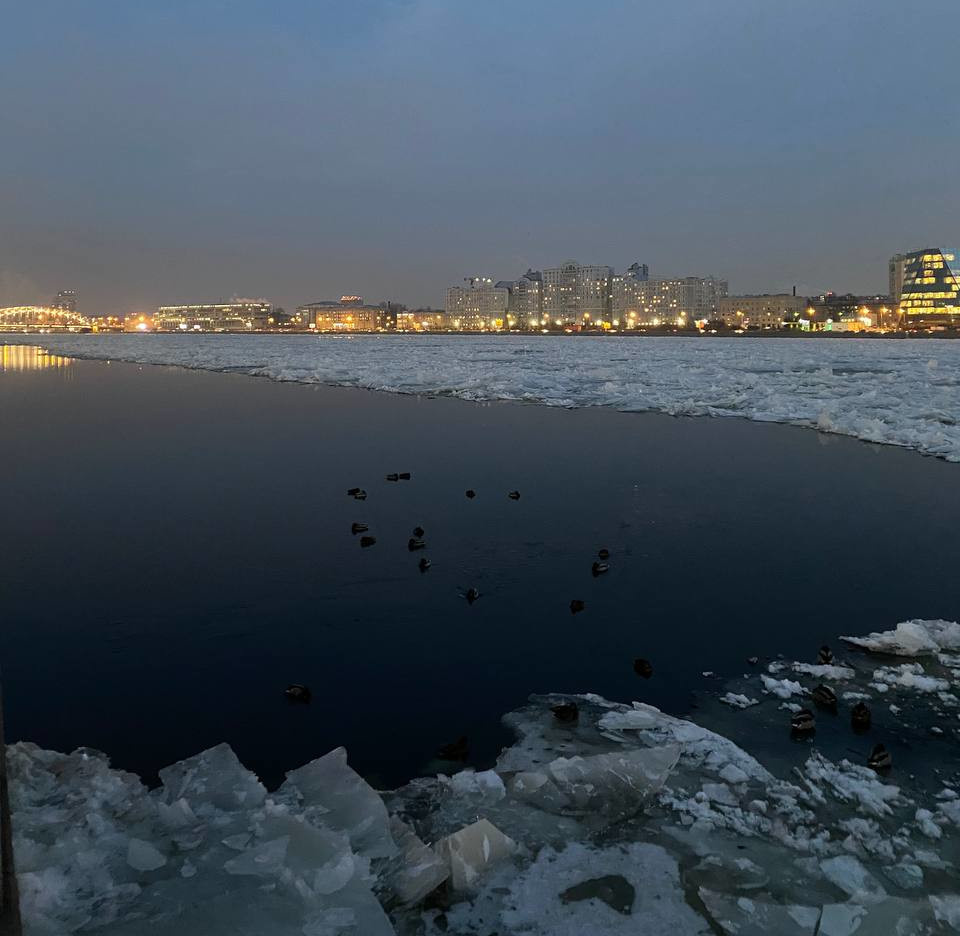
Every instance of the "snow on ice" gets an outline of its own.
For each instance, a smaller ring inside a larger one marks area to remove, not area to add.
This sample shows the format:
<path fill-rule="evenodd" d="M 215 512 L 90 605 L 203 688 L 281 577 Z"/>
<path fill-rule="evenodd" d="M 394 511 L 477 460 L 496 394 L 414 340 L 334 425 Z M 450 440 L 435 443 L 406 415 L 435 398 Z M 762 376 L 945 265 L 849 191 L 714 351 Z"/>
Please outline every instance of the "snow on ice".
<path fill-rule="evenodd" d="M 240 372 L 287 381 L 367 388 L 400 393 L 453 395 L 468 400 L 515 400 L 562 407 L 607 406 L 626 411 L 652 411 L 675 415 L 730 416 L 812 427 L 877 443 L 905 446 L 953 461 L 960 461 L 960 376 L 960 345 L 953 341 L 814 338 L 770 339 L 599 337 L 370 336 L 90 335 L 43 336 L 44 347 L 63 355 Z M 3 340 L 36 343 L 36 336 L 10 336 Z"/>
<path fill-rule="evenodd" d="M 864 637 L 847 636 L 840 638 L 847 643 L 867 651 L 903 656 L 917 656 L 936 653 L 940 651 L 953 651 L 960 650 L 960 624 L 941 620 L 928 620 L 914 619 L 909 621 L 899 623 L 894 630 L 890 631 L 872 633 Z"/>
<path fill-rule="evenodd" d="M 715 732 L 642 703 L 626 706 L 590 695 L 532 697 L 528 705 L 504 718 L 517 737 L 492 769 L 416 779 L 397 791 L 379 794 L 350 768 L 342 747 L 290 773 L 277 791 L 267 791 L 224 744 L 162 770 L 160 788 L 148 791 L 134 775 L 111 769 L 104 755 L 83 749 L 64 756 L 22 742 L 8 748 L 16 854 L 26 934 L 62 933 L 347 936 L 485 936 L 492 932 L 522 936 L 625 934 L 914 933 L 946 933 L 957 921 L 960 801 L 955 788 L 941 785 L 929 796 L 845 760 L 835 763 L 814 749 L 789 779 L 776 777 L 741 747 Z M 563 698 L 577 701 L 581 717 L 573 724 L 558 724 L 550 708 Z M 778 703 L 773 699 L 737 712 L 740 717 Z"/>

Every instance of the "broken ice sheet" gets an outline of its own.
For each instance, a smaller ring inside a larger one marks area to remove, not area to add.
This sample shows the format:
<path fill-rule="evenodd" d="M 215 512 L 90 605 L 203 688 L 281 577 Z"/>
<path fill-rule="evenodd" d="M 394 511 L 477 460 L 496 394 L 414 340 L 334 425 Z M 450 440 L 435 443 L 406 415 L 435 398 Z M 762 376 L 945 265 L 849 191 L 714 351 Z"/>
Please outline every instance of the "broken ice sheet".
<path fill-rule="evenodd" d="M 445 882 L 450 875 L 449 862 L 426 845 L 405 822 L 394 816 L 390 823 L 391 832 L 398 849 L 397 854 L 386 862 L 380 872 L 381 887 L 388 900 L 394 899 L 402 904 L 411 904 L 421 900 Z"/>
<path fill-rule="evenodd" d="M 468 890 L 477 885 L 484 874 L 493 866 L 514 854 L 517 844 L 486 819 L 480 820 L 438 841 L 434 846 L 435 853 L 448 863 L 451 883 L 455 890 Z"/>
<path fill-rule="evenodd" d="M 243 766 L 228 744 L 220 744 L 195 756 L 176 763 L 159 771 L 167 803 L 173 803 L 182 798 L 199 815 L 209 815 L 212 810 L 230 811 L 240 809 L 251 809 L 261 804 L 266 796 L 266 790 L 255 775 Z"/>
<path fill-rule="evenodd" d="M 338 747 L 324 756 L 288 773 L 286 780 L 277 793 L 279 799 L 294 799 L 322 824 L 347 834 L 354 849 L 369 858 L 388 857 L 396 852 L 396 847 L 390 834 L 388 813 L 381 798 L 347 763 L 347 751 L 342 747 Z"/>
<path fill-rule="evenodd" d="M 905 656 L 917 656 L 945 650 L 960 650 L 960 624 L 939 619 L 935 620 L 912 619 L 898 624 L 894 630 L 871 633 L 865 637 L 845 636 L 840 639 L 849 644 L 871 652 Z"/>

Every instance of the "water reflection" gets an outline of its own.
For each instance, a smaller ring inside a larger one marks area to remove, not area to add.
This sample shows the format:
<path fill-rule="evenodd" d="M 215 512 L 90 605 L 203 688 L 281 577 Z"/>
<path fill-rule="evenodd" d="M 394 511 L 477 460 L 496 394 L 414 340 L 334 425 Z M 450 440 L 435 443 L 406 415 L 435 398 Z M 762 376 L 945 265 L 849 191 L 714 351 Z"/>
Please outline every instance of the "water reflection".
<path fill-rule="evenodd" d="M 73 359 L 49 353 L 46 349 L 37 346 L 23 345 L 0 345 L 0 373 L 9 372 L 13 373 L 68 368 L 72 363 Z"/>

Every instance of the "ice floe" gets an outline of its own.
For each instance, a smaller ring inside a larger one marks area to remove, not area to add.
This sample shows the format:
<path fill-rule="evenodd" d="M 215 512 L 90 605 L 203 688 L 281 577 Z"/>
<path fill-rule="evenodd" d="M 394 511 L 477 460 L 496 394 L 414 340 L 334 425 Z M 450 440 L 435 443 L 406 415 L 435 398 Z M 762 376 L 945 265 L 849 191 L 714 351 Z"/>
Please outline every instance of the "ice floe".
<path fill-rule="evenodd" d="M 954 376 L 960 364 L 960 347 L 953 341 L 815 338 L 785 339 L 594 337 L 389 336 L 119 335 L 43 335 L 43 346 L 63 355 L 246 373 L 280 380 L 366 388 L 402 393 L 454 395 L 469 400 L 513 400 L 565 407 L 606 406 L 628 411 L 652 411 L 675 415 L 730 416 L 813 427 L 878 443 L 905 446 L 954 461 L 960 460 L 960 381 Z M 3 340 L 37 344 L 37 336 L 9 336 Z"/>
<path fill-rule="evenodd" d="M 840 638 L 847 643 L 868 651 L 903 656 L 917 656 L 951 650 L 960 650 L 960 624 L 943 620 L 930 620 L 914 619 L 897 624 L 894 630 L 872 633 L 864 637 L 848 636 Z"/>

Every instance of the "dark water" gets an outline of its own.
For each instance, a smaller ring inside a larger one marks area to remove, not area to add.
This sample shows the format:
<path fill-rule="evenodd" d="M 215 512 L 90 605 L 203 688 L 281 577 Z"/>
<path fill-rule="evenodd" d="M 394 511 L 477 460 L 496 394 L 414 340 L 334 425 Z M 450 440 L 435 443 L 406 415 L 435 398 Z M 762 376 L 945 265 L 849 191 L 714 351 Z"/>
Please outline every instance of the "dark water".
<path fill-rule="evenodd" d="M 82 744 L 109 751 L 115 764 L 150 776 L 161 766 L 225 739 L 267 782 L 338 744 L 346 744 L 353 764 L 377 783 L 396 784 L 426 768 L 438 745 L 467 734 L 474 763 L 490 761 L 506 738 L 498 718 L 535 691 L 594 691 L 619 700 L 642 699 L 674 712 L 685 712 L 702 670 L 738 673 L 749 654 L 781 652 L 805 660 L 835 635 L 888 628 L 907 617 L 957 617 L 960 466 L 804 430 L 756 423 L 427 399 L 276 383 L 240 376 L 81 361 L 34 370 L 38 361 L 18 350 L 0 372 L 0 634 L 8 736 L 66 750 Z M 425 526 L 433 568 L 422 576 L 405 543 L 415 525 Z M 288 706 L 281 690 L 293 680 L 312 687 L 312 705 Z M 612 551 L 610 574 L 594 580 L 590 561 L 602 545 Z M 368 522 L 378 544 L 364 551 L 349 530 L 352 521 Z M 631 669 L 637 655 L 653 661 L 654 678 L 641 681 Z M 370 492 L 365 504 L 344 495 L 355 484 Z M 483 593 L 471 607 L 458 594 L 471 585 Z M 385 482 L 391 471 L 412 471 L 411 482 Z M 571 616 L 570 599 L 586 600 L 585 612 Z"/>

